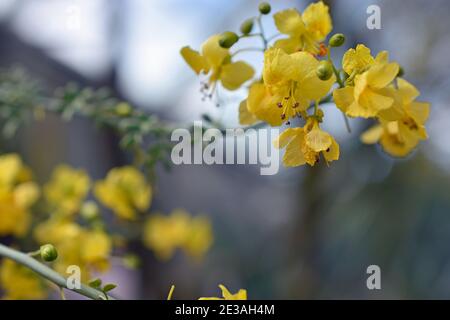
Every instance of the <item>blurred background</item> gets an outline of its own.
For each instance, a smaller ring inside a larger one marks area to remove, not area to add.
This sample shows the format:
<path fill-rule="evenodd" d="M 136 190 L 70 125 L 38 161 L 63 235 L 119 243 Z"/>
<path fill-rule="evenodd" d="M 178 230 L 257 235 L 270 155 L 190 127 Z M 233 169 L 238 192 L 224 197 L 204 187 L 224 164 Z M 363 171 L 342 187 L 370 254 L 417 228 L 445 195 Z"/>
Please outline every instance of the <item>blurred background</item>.
<path fill-rule="evenodd" d="M 341 159 L 328 168 L 323 164 L 315 167 L 283 168 L 275 176 L 260 176 L 258 166 L 231 165 L 221 166 L 173 166 L 171 172 L 158 168 L 152 211 L 168 212 L 180 207 L 194 213 L 205 213 L 212 218 L 215 239 L 214 246 L 201 262 L 192 261 L 180 254 L 168 262 L 160 262 L 147 250 L 140 269 L 132 271 L 117 266 L 105 277 L 119 284 L 115 292 L 118 297 L 132 299 L 164 299 L 171 284 L 176 284 L 175 299 L 189 299 L 217 293 L 217 283 L 224 283 L 232 292 L 245 287 L 252 299 L 271 299 L 450 298 L 450 139 L 448 102 L 450 98 L 450 2 L 443 0 L 374 1 L 326 1 L 330 8 L 335 32 L 342 32 L 348 37 L 345 46 L 335 51 L 336 58 L 358 43 L 365 43 L 375 54 L 381 50 L 389 50 L 391 59 L 399 62 L 406 72 L 404 77 L 422 91 L 419 100 L 431 103 L 431 116 L 427 126 L 429 137 L 408 159 L 396 160 L 384 154 L 378 147 L 361 145 L 359 135 L 370 123 L 351 120 L 352 134 L 347 133 L 342 117 L 337 110 L 326 114 L 325 128 L 335 135 L 341 146 Z M 52 89 L 73 81 L 85 86 L 110 86 L 115 95 L 166 120 L 188 123 L 207 113 L 229 127 L 237 126 L 237 105 L 246 92 L 220 93 L 224 102 L 219 109 L 210 100 L 202 103 L 198 78 L 180 57 L 179 49 L 187 44 L 196 49 L 212 34 L 238 29 L 241 22 L 257 13 L 258 0 L 38 0 L 1 0 L 0 5 L 0 68 L 22 66 Z M 46 182 L 53 167 L 63 162 L 86 169 L 94 179 L 103 177 L 111 167 L 128 163 L 130 159 L 117 148 L 118 139 L 110 131 L 97 129 L 87 120 L 78 118 L 68 124 L 51 115 L 46 120 L 21 129 L 14 141 L 2 141 L 1 150 L 20 153 L 36 173 L 39 182 Z M 368 290 L 366 268 L 373 264 L 381 266 L 382 290 Z M 367 30 L 367 7 L 372 4 L 380 5 L 382 30 Z M 292 7 L 303 10 L 310 1 L 271 0 L 273 12 Z M 258 70 L 264 59 L 260 53 L 244 53 Z M 263 19 L 268 35 L 276 32 L 271 17 Z"/>

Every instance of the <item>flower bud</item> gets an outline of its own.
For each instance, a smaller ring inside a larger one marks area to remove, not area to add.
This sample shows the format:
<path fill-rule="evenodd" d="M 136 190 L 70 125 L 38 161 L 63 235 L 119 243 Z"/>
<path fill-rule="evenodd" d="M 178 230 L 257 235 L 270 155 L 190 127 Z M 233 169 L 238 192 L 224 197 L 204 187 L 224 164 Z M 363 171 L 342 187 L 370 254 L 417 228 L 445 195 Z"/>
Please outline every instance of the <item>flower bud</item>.
<path fill-rule="evenodd" d="M 88 221 L 92 221 L 96 219 L 99 215 L 99 209 L 97 205 L 94 201 L 88 201 L 84 202 L 80 210 L 80 213 L 82 217 Z"/>
<path fill-rule="evenodd" d="M 253 19 L 248 19 L 242 23 L 240 27 L 240 32 L 241 30 L 242 34 L 246 35 L 250 33 L 252 31 L 253 27 L 254 24 Z"/>
<path fill-rule="evenodd" d="M 41 258 L 45 261 L 50 262 L 56 260 L 56 259 L 58 256 L 57 250 L 56 249 L 53 245 L 49 244 L 45 244 L 40 247 L 40 252 Z"/>
<path fill-rule="evenodd" d="M 116 114 L 122 117 L 127 116 L 131 113 L 132 108 L 131 107 L 128 103 L 125 102 L 121 102 L 115 106 L 115 110 Z"/>
<path fill-rule="evenodd" d="M 270 4 L 266 2 L 263 2 L 259 4 L 259 9 L 260 13 L 265 15 L 270 13 L 271 9 L 271 8 Z"/>
<path fill-rule="evenodd" d="M 236 33 L 228 31 L 227 31 L 223 33 L 222 34 L 219 40 L 219 44 L 222 48 L 226 48 L 227 49 L 234 45 L 239 39 L 238 35 Z"/>
<path fill-rule="evenodd" d="M 316 70 L 316 75 L 317 75 L 319 79 L 324 80 L 324 81 L 330 79 L 333 73 L 333 70 L 330 62 L 328 61 L 321 61 L 318 66 Z"/>
<path fill-rule="evenodd" d="M 345 37 L 344 34 L 340 33 L 336 33 L 338 34 L 334 34 L 329 40 L 329 45 L 332 47 L 339 47 L 343 45 L 345 41 Z"/>

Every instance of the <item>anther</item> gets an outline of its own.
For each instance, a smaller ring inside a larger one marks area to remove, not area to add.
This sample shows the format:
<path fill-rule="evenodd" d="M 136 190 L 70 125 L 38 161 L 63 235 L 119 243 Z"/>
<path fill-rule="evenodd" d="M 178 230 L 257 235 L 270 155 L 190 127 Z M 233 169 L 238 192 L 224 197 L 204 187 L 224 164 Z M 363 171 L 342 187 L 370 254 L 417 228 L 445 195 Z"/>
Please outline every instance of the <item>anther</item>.
<path fill-rule="evenodd" d="M 282 108 L 283 106 L 281 102 L 278 102 L 277 104 L 278 108 Z"/>

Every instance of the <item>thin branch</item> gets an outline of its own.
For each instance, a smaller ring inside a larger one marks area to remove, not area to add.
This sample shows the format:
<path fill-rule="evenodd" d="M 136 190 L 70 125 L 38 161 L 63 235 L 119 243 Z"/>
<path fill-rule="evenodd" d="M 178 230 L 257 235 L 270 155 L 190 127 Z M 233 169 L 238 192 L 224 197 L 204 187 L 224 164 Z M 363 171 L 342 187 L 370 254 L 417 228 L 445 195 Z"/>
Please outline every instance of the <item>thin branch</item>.
<path fill-rule="evenodd" d="M 47 266 L 41 263 L 35 259 L 26 254 L 10 248 L 4 245 L 0 244 L 0 256 L 10 259 L 32 270 L 39 275 L 60 287 L 73 291 L 79 294 L 95 300 L 99 300 L 104 297 L 104 293 L 95 289 L 82 284 L 80 289 L 74 289 L 68 288 L 66 279 L 58 273 Z M 113 299 L 111 296 L 109 299 Z"/>

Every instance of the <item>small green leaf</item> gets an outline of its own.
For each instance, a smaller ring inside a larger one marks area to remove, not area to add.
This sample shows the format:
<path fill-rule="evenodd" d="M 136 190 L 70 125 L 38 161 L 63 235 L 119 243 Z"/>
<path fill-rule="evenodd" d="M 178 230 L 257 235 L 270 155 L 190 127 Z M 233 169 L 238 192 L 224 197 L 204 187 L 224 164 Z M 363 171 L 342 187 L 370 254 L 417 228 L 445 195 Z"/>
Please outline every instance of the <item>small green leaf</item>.
<path fill-rule="evenodd" d="M 103 288 L 103 292 L 105 292 L 105 293 L 110 291 L 116 288 L 118 286 L 114 284 L 106 284 Z"/>
<path fill-rule="evenodd" d="M 92 280 L 91 279 L 88 283 L 89 286 L 93 288 L 99 288 L 101 286 L 102 282 L 102 280 L 98 278 Z"/>

